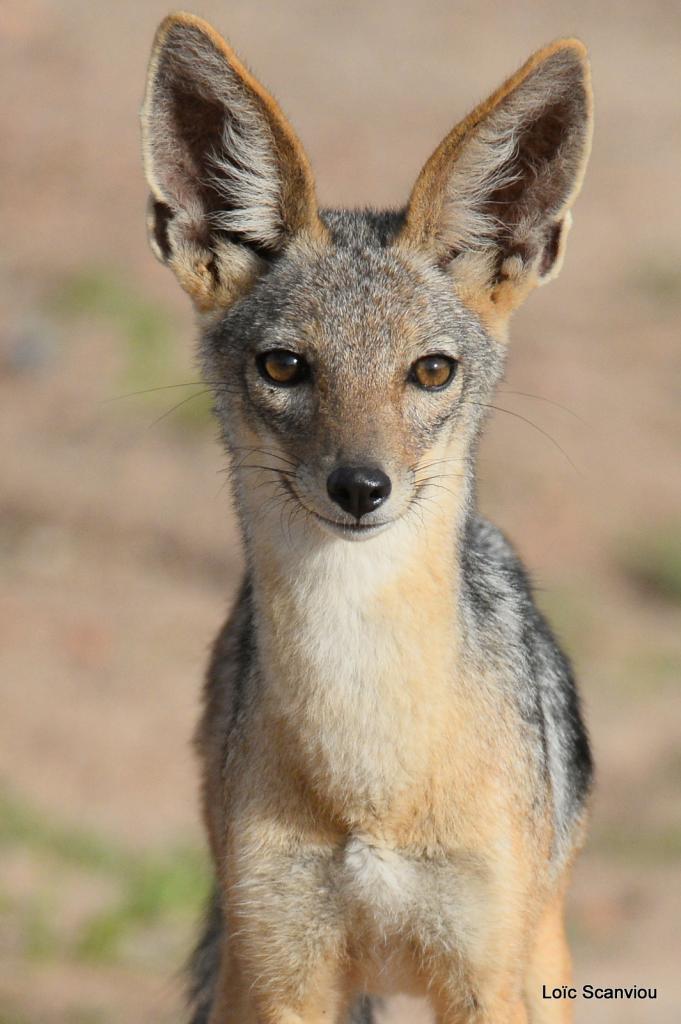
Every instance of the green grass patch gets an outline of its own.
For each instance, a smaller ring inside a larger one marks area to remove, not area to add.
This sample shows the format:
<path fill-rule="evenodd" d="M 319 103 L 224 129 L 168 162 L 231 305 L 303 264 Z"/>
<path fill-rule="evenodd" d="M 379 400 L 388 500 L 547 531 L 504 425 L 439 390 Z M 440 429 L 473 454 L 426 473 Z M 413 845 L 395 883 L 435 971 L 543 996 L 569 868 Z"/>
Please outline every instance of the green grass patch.
<path fill-rule="evenodd" d="M 681 264 L 677 254 L 670 254 L 664 258 L 657 255 L 652 255 L 638 262 L 636 266 L 629 276 L 629 280 L 639 292 L 659 306 L 671 308 L 681 305 Z"/>
<path fill-rule="evenodd" d="M 49 908 L 45 905 L 41 905 L 36 901 L 31 901 L 28 907 L 24 909 L 24 937 L 26 952 L 31 959 L 44 960 L 54 958 L 60 951 L 61 947 L 58 934 L 52 923 L 52 915 Z"/>
<path fill-rule="evenodd" d="M 661 648 L 641 648 L 624 655 L 619 664 L 614 683 L 619 692 L 626 692 L 634 695 L 647 696 L 652 692 L 662 692 L 671 687 L 675 687 L 681 677 L 681 653 Z"/>
<path fill-rule="evenodd" d="M 82 930 L 74 949 L 79 957 L 91 960 L 116 959 L 127 937 L 137 929 L 185 918 L 194 920 L 207 896 L 209 881 L 206 858 L 193 849 L 177 849 L 162 857 L 135 858 L 124 877 L 122 897 L 114 906 L 92 917 Z"/>
<path fill-rule="evenodd" d="M 35 1018 L 30 1018 L 20 1009 L 12 1005 L 8 1005 L 0 1000 L 0 1021 L 3 1024 L 36 1024 Z"/>
<path fill-rule="evenodd" d="M 174 386 L 198 378 L 195 371 L 187 372 L 180 358 L 181 346 L 189 345 L 191 339 L 179 339 L 172 319 L 165 309 L 142 295 L 124 275 L 111 268 L 99 267 L 78 273 L 65 280 L 52 298 L 50 305 L 53 313 L 69 321 L 84 317 L 111 324 L 120 336 L 125 348 L 125 367 L 116 385 L 121 395 L 126 394 L 162 414 L 167 412 L 169 421 L 179 421 L 185 426 L 205 427 L 211 420 L 211 400 L 209 395 L 199 395 L 202 385 Z"/>
<path fill-rule="evenodd" d="M 49 820 L 7 792 L 0 792 L 0 847 L 10 845 L 23 845 L 35 850 L 39 850 L 64 863 L 91 871 L 105 871 L 115 873 L 121 869 L 121 858 L 127 855 L 101 838 L 83 830 Z"/>
<path fill-rule="evenodd" d="M 668 525 L 640 536 L 633 537 L 619 544 L 616 553 L 616 559 L 627 577 L 638 587 L 664 600 L 674 603 L 681 603 L 681 523 Z"/>
<path fill-rule="evenodd" d="M 210 875 L 207 858 L 202 851 L 194 847 L 180 845 L 160 852 L 137 852 L 87 830 L 50 820 L 7 793 L 0 793 L 0 848 L 24 849 L 32 856 L 38 856 L 55 866 L 56 885 L 21 900 L 5 892 L 3 902 L 18 921 L 27 955 L 39 958 L 61 955 L 90 960 L 115 960 L 121 957 L 127 942 L 142 930 L 154 926 L 176 926 L 178 922 L 190 926 L 197 917 L 209 891 Z M 59 933 L 59 867 L 114 880 L 116 894 L 105 908 L 89 915 L 68 938 Z"/>

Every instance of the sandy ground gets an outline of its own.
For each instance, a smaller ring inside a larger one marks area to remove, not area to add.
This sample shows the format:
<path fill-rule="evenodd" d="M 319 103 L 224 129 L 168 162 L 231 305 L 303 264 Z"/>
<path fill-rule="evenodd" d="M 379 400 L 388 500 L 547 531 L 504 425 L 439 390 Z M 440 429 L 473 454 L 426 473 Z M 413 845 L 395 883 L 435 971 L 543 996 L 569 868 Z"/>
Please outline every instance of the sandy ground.
<path fill-rule="evenodd" d="M 239 580 L 239 554 L 212 426 L 189 404 L 158 420 L 186 391 L 118 398 L 131 391 L 193 380 L 190 310 L 169 275 L 153 261 L 144 241 L 144 189 L 138 151 L 137 114 L 150 38 L 166 8 L 160 3 L 25 0 L 1 11 L 0 198 L 0 503 L 0 784 L 0 1020 L 9 1024 L 101 1024 L 181 1021 L 178 968 L 189 945 L 204 882 L 196 804 L 196 775 L 189 744 L 206 650 Z M 508 375 L 485 443 L 481 466 L 482 507 L 513 536 L 579 669 L 600 771 L 591 839 L 577 869 L 569 908 L 578 982 L 658 986 L 655 1003 L 576 1003 L 578 1023 L 673 1024 L 681 1012 L 681 917 L 679 541 L 679 311 L 681 307 L 678 74 L 681 10 L 677 3 L 286 3 L 203 3 L 200 11 L 222 28 L 281 100 L 309 150 L 324 202 L 390 204 L 402 202 L 420 165 L 451 124 L 536 46 L 560 34 L 577 33 L 591 46 L 598 109 L 594 152 L 560 281 L 536 294 L 516 319 Z M 417 1024 L 423 1011 L 403 1002 L 388 1019 Z"/>

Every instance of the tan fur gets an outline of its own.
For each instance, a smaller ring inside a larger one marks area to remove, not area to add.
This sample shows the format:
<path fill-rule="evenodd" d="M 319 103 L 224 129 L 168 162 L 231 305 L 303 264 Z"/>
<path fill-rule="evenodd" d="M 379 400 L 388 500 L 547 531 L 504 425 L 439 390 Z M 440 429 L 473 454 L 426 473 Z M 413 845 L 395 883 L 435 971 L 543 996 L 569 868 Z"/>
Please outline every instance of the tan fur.
<path fill-rule="evenodd" d="M 532 1024 L 568 1024 L 572 1017 L 569 1000 L 546 1000 L 542 997 L 543 985 L 549 990 L 555 987 L 568 986 L 572 984 L 571 957 L 565 934 L 564 915 L 564 889 L 560 888 L 544 908 L 536 930 L 529 960 L 525 983 L 526 1000 L 530 1008 Z"/>

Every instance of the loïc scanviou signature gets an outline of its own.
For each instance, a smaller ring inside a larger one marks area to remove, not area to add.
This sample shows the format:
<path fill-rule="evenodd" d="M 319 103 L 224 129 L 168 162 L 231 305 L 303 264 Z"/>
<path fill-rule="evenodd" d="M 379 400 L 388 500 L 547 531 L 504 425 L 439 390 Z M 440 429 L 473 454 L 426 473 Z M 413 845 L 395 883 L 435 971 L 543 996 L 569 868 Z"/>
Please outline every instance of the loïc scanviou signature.
<path fill-rule="evenodd" d="M 546 1000 L 575 1000 L 579 998 L 585 999 L 612 1000 L 657 999 L 657 987 L 644 987 L 636 985 L 624 987 L 597 986 L 590 984 L 584 984 L 579 988 L 564 985 L 552 988 L 542 985 L 542 997 Z"/>

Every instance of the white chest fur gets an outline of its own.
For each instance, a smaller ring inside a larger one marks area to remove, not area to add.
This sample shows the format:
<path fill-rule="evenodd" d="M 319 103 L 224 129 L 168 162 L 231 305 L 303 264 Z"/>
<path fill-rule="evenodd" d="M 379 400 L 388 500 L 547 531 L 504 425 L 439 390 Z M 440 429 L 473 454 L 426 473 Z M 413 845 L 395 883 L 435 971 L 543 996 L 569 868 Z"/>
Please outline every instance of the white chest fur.
<path fill-rule="evenodd" d="M 416 870 L 413 864 L 394 850 L 376 843 L 370 836 L 353 835 L 346 844 L 343 859 L 345 887 L 358 904 L 371 907 L 373 914 L 387 924 L 394 919 L 398 919 L 414 899 L 417 881 Z"/>
<path fill-rule="evenodd" d="M 418 935 L 425 949 L 457 951 L 467 958 L 479 958 L 485 949 L 484 918 L 480 911 L 491 895 L 487 885 L 465 857 L 453 855 L 435 862 L 423 858 L 417 859 L 378 841 L 369 835 L 355 834 L 346 842 L 342 864 L 336 883 L 350 909 L 355 928 L 361 923 L 366 938 L 360 969 L 366 989 L 382 994 L 402 992 L 414 995 L 423 994 L 422 980 L 414 970 L 413 950 L 407 937 Z"/>
<path fill-rule="evenodd" d="M 325 538 L 317 547 L 300 552 L 293 548 L 260 564 L 258 597 L 262 621 L 264 666 L 272 696 L 292 724 L 311 773 L 333 797 L 378 808 L 418 773 L 446 675 L 451 679 L 453 659 L 453 583 L 444 570 L 436 578 L 414 549 L 413 534 L 399 524 L 365 544 Z"/>

